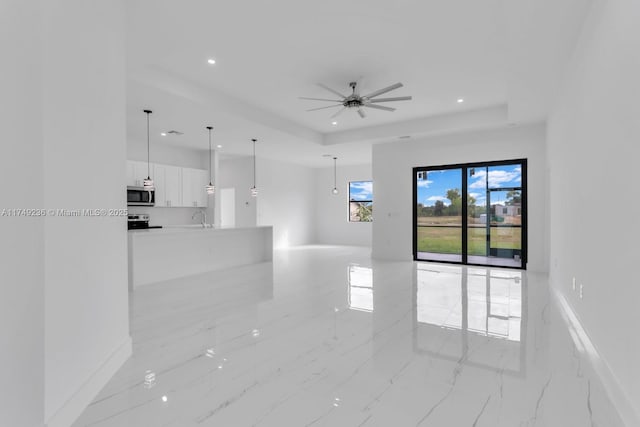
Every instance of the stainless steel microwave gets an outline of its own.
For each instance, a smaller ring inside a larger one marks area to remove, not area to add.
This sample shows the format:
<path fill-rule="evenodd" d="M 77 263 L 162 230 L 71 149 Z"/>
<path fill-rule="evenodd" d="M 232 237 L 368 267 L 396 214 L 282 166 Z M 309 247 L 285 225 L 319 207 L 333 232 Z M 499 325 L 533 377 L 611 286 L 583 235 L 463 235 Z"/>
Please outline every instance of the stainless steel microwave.
<path fill-rule="evenodd" d="M 127 186 L 127 206 L 155 206 L 155 190 L 148 191 L 142 187 Z"/>

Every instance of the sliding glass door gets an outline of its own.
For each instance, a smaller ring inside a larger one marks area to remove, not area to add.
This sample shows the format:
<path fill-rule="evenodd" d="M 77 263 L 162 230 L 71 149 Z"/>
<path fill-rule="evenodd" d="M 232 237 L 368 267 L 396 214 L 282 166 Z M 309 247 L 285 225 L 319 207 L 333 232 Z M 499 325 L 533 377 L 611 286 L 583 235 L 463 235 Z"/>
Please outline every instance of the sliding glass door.
<path fill-rule="evenodd" d="M 526 159 L 509 161 L 489 162 L 458 165 L 414 168 L 414 259 L 433 261 L 521 268 L 526 267 Z"/>
<path fill-rule="evenodd" d="M 455 262 L 462 262 L 462 242 L 463 238 L 461 193 L 463 173 L 461 168 L 441 168 L 421 171 L 416 173 L 417 183 L 417 250 L 421 257 L 426 257 L 431 260 Z"/>

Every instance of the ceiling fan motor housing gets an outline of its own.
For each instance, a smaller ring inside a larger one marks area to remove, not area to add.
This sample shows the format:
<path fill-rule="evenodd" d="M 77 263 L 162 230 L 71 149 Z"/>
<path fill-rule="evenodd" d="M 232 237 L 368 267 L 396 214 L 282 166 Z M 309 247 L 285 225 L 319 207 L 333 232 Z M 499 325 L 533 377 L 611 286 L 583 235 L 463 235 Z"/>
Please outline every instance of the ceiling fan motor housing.
<path fill-rule="evenodd" d="M 343 106 L 349 108 L 354 108 L 361 107 L 364 103 L 362 99 L 349 97 L 343 102 Z"/>

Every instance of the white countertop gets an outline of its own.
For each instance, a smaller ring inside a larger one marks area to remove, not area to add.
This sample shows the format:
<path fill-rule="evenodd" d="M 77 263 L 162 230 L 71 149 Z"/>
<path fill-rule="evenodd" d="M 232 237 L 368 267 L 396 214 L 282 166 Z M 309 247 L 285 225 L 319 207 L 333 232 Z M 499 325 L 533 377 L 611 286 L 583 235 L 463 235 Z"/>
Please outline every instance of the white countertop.
<path fill-rule="evenodd" d="M 154 235 L 165 234 L 188 233 L 202 233 L 232 231 L 241 231 L 271 228 L 271 226 L 257 226 L 235 227 L 237 226 L 229 227 L 208 227 L 204 228 L 199 224 L 190 224 L 188 225 L 175 225 L 163 226 L 163 228 L 157 228 L 133 230 L 128 230 L 129 235 Z"/>

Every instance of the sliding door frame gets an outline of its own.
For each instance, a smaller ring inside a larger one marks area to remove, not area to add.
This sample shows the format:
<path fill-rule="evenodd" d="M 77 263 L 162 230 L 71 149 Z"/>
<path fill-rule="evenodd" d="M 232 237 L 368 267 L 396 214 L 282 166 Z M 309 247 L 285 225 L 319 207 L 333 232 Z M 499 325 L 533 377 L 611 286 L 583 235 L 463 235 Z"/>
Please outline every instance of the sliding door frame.
<path fill-rule="evenodd" d="M 412 171 L 413 203 L 413 221 L 412 225 L 413 245 L 413 257 L 414 261 L 436 262 L 444 263 L 505 268 L 526 270 L 528 258 L 528 202 L 527 179 L 527 158 L 516 159 L 455 164 L 445 165 L 414 167 Z M 468 169 L 473 168 L 499 166 L 521 164 L 521 170 L 521 267 L 500 266 L 472 263 L 468 263 L 468 199 L 467 195 L 468 189 Z M 462 261 L 433 261 L 418 259 L 418 252 L 417 248 L 418 242 L 418 217 L 417 210 L 418 200 L 417 173 L 446 169 L 462 169 L 461 195 L 462 199 L 462 243 L 461 248 L 462 254 Z"/>

